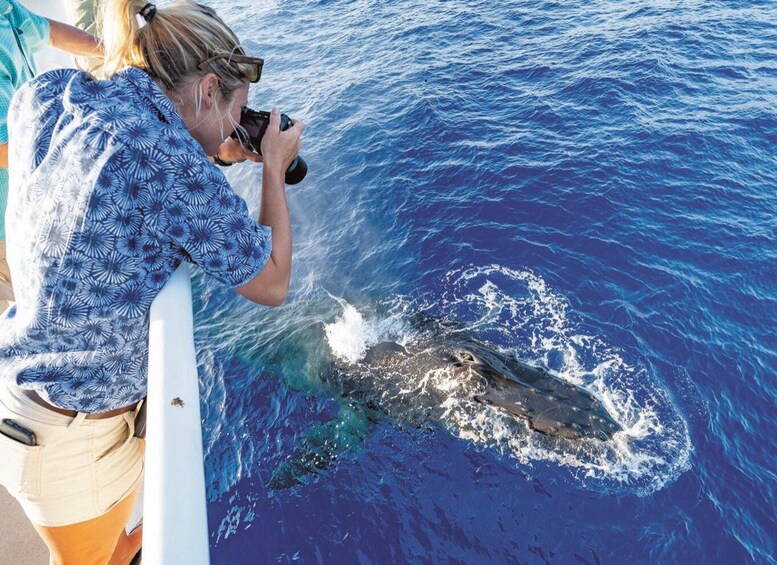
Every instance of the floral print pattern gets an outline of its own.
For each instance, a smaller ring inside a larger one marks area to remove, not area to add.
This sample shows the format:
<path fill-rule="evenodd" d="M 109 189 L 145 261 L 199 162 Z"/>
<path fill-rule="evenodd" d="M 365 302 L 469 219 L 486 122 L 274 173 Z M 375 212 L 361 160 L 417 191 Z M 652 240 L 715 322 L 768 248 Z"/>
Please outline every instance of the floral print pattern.
<path fill-rule="evenodd" d="M 182 260 L 194 263 L 226 285 L 243 286 L 261 271 L 271 252 L 271 231 L 250 219 L 246 205 L 189 134 L 177 110 L 146 73 L 131 67 L 107 81 L 97 81 L 80 71 L 58 70 L 43 74 L 24 86 L 13 99 L 9 126 L 12 139 L 9 209 L 7 214 L 9 263 L 13 272 L 17 303 L 0 320 L 0 378 L 13 379 L 19 387 L 34 389 L 55 406 L 86 412 L 101 412 L 128 405 L 145 397 L 150 304 Z"/>

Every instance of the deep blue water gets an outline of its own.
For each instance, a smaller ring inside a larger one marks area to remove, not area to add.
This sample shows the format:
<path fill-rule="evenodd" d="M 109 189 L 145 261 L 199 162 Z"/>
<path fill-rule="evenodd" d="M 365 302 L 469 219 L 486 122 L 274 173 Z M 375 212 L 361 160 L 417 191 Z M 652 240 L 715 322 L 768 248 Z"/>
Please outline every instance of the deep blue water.
<path fill-rule="evenodd" d="M 282 309 L 257 308 L 199 275 L 195 277 L 196 338 L 201 372 L 212 563 L 542 563 L 775 563 L 777 480 L 777 339 L 774 332 L 777 310 L 777 5 L 772 1 L 485 2 L 453 0 L 230 2 L 214 2 L 253 53 L 266 58 L 264 76 L 249 97 L 255 108 L 276 106 L 308 123 L 302 152 L 311 169 L 305 182 L 288 190 L 295 232 L 295 263 L 291 296 Z M 445 373 L 421 374 L 397 384 L 354 375 L 361 401 L 325 378 L 333 361 L 358 360 L 368 345 L 389 338 L 410 344 L 430 333 L 429 320 L 443 320 L 506 353 L 542 366 L 598 395 L 625 429 L 611 442 L 564 443 L 533 432 L 500 412 L 473 403 Z M 229 178 L 255 209 L 258 168 L 231 168 Z M 443 408 L 429 406 L 429 389 L 446 395 Z"/>

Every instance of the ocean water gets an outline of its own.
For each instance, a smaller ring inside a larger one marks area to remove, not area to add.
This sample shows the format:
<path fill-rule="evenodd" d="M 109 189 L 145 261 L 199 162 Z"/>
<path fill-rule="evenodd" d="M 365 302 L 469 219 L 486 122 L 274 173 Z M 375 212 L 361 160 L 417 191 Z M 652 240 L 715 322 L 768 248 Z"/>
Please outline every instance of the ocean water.
<path fill-rule="evenodd" d="M 257 308 L 199 274 L 194 277 L 196 337 L 201 379 L 212 560 L 214 564 L 275 563 L 775 563 L 777 480 L 777 319 L 777 5 L 772 1 L 489 2 L 452 0 L 213 2 L 252 53 L 266 58 L 263 80 L 249 94 L 253 108 L 277 107 L 307 123 L 302 154 L 309 163 L 308 179 L 287 189 L 294 227 L 294 275 L 289 301 L 280 309 Z M 395 381 L 355 373 L 346 381 L 331 379 L 333 365 L 358 362 L 371 344 L 390 339 L 412 346 L 447 334 L 474 336 L 507 355 L 541 366 L 595 394 L 624 429 L 610 441 L 566 442 L 539 434 L 497 409 L 479 405 L 444 366 Z M 227 174 L 256 211 L 260 168 L 236 165 Z"/>

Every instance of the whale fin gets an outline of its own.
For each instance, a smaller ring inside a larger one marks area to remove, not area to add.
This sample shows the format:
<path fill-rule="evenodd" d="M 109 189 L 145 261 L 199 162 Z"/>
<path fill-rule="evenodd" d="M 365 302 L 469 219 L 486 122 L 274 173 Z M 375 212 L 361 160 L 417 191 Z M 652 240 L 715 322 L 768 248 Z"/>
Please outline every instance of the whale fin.
<path fill-rule="evenodd" d="M 362 406 L 349 403 L 342 403 L 337 415 L 330 420 L 312 427 L 306 434 L 293 456 L 282 463 L 273 471 L 268 486 L 274 490 L 283 490 L 307 483 L 313 478 L 323 473 L 349 453 L 355 452 L 374 424 L 374 419 Z"/>

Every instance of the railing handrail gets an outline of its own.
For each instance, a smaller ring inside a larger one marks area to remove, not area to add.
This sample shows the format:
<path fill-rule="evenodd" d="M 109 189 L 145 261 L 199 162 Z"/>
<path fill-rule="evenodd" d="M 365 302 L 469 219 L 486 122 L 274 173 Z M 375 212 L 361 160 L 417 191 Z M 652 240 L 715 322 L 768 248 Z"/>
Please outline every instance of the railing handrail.
<path fill-rule="evenodd" d="M 152 304 L 150 315 L 147 422 L 143 522 L 143 563 L 153 565 L 200 565 L 209 563 L 209 550 L 198 380 L 194 345 L 191 285 L 188 266 L 184 263 L 176 271 Z"/>

